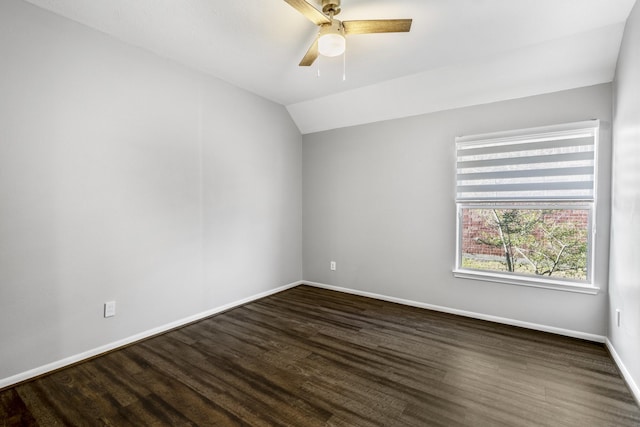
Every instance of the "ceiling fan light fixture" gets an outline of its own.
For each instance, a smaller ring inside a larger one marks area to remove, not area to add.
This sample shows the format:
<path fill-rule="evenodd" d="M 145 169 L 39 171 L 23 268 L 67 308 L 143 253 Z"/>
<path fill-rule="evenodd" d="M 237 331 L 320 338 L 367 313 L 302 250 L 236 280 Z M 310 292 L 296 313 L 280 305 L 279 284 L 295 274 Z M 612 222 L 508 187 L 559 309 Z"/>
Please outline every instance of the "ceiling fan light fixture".
<path fill-rule="evenodd" d="M 322 56 L 333 57 L 338 56 L 344 53 L 346 49 L 346 40 L 344 36 L 344 29 L 340 21 L 334 20 L 329 24 L 321 25 L 318 41 L 318 51 Z"/>
<path fill-rule="evenodd" d="M 338 56 L 344 53 L 346 49 L 346 40 L 342 35 L 338 34 L 327 34 L 320 37 L 318 41 L 318 50 L 321 55 L 329 57 L 333 57 Z"/>

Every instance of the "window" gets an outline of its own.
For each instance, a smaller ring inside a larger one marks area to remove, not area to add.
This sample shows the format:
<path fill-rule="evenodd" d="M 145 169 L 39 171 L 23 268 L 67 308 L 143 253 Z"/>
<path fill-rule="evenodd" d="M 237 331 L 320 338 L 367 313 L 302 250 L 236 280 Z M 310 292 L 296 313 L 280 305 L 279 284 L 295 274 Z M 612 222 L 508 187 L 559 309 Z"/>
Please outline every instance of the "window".
<path fill-rule="evenodd" d="M 583 122 L 531 129 L 456 138 L 456 157 L 457 251 L 455 276 L 588 293 L 598 292 L 593 282 L 593 253 L 596 193 L 596 161 L 599 121 L 594 120 Z"/>

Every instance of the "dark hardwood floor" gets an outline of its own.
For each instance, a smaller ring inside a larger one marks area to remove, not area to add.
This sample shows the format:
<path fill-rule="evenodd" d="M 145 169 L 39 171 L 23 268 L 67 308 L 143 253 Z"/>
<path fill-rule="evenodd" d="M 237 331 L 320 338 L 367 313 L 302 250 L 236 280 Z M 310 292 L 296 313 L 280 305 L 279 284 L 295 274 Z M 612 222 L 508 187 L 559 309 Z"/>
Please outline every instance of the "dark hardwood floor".
<path fill-rule="evenodd" d="M 304 286 L 300 286 L 0 392 L 0 425 L 83 426 L 211 425 L 230 426 L 433 426 L 640 426 L 640 411 L 604 346 L 575 339 L 436 312 Z"/>

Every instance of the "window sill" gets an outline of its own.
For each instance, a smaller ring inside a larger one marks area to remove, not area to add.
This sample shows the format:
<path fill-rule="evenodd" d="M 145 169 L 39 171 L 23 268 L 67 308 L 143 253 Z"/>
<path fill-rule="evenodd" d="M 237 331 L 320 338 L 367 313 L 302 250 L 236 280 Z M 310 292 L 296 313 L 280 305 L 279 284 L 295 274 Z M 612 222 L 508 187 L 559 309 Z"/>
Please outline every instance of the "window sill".
<path fill-rule="evenodd" d="M 497 273 L 459 269 L 453 271 L 454 277 L 514 285 L 542 288 L 570 292 L 595 295 L 599 292 L 599 288 L 591 285 L 545 279 L 531 278 L 519 276 L 515 277 L 510 275 Z"/>

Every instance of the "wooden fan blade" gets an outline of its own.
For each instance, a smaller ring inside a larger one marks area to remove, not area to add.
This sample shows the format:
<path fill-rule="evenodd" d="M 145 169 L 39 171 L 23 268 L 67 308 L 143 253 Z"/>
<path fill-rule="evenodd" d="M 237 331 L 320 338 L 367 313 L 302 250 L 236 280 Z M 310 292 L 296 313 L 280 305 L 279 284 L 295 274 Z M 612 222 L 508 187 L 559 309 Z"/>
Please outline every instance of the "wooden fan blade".
<path fill-rule="evenodd" d="M 343 21 L 343 25 L 345 30 L 345 34 L 349 35 L 358 34 L 397 32 L 409 32 L 412 24 L 412 19 L 392 19 L 388 20 L 367 20 Z"/>
<path fill-rule="evenodd" d="M 318 44 L 317 37 L 316 39 L 313 43 L 309 48 L 307 52 L 299 64 L 299 66 L 308 66 L 312 65 L 315 60 L 317 59 L 318 55 Z"/>
<path fill-rule="evenodd" d="M 310 4 L 304 0 L 283 0 L 286 2 L 297 10 L 307 18 L 311 21 L 317 25 L 325 24 L 331 22 L 331 19 L 315 8 Z"/>

